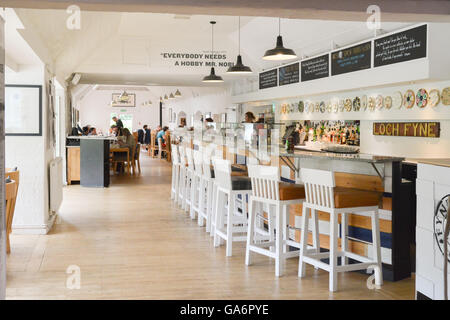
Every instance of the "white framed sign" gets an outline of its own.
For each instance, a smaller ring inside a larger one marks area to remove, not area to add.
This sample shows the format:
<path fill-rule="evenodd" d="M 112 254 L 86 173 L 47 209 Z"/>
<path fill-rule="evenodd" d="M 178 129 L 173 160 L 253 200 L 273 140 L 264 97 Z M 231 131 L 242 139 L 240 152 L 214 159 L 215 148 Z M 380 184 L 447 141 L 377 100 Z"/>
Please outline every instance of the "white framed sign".
<path fill-rule="evenodd" d="M 5 85 L 5 136 L 42 136 L 42 85 Z"/>

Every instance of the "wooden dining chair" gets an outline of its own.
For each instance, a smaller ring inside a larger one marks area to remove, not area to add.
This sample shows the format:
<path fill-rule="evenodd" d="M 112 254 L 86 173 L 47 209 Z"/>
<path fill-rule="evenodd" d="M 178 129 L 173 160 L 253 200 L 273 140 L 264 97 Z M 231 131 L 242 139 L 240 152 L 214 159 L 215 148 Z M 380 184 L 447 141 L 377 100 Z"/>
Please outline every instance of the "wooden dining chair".
<path fill-rule="evenodd" d="M 16 182 L 16 196 L 13 200 L 12 205 L 12 211 L 14 214 L 15 208 L 15 206 L 18 193 L 20 178 L 20 171 L 16 168 L 14 169 L 6 168 L 5 173 L 5 177 L 8 177 Z M 11 230 L 13 217 L 12 215 L 10 218 L 10 221 L 7 221 L 7 229 L 9 225 L 9 230 Z"/>
<path fill-rule="evenodd" d="M 167 154 L 168 154 L 168 146 L 163 146 L 162 139 L 160 138 L 158 138 L 158 156 L 161 161 L 162 157 L 162 154 L 163 152 Z"/>
<path fill-rule="evenodd" d="M 15 205 L 15 200 L 17 196 L 17 183 L 13 180 L 10 181 L 12 182 L 5 183 L 5 190 L 6 212 L 6 251 L 8 254 L 11 252 L 10 243 L 10 239 L 9 235 L 11 232 L 11 227 L 8 225 L 10 220 L 12 224 L 12 221 L 14 213 L 14 207 L 13 202 Z"/>
<path fill-rule="evenodd" d="M 155 152 L 158 150 L 156 144 L 156 134 L 152 132 L 151 135 L 150 144 L 148 148 L 148 155 L 153 158 L 155 157 Z"/>
<path fill-rule="evenodd" d="M 136 166 L 137 166 L 139 174 L 141 173 L 140 160 L 140 154 L 141 146 L 139 143 L 136 145 L 135 152 L 135 153 L 131 159 L 132 163 L 133 173 L 134 174 L 136 170 Z"/>
<path fill-rule="evenodd" d="M 117 159 L 116 154 L 114 151 L 113 155 L 112 160 L 114 171 L 115 172 L 117 172 L 117 165 L 122 162 L 124 170 L 125 168 L 128 170 L 126 170 L 128 174 L 131 174 L 131 163 L 130 159 L 133 159 L 134 151 L 132 156 L 131 154 L 130 156 L 130 152 L 125 153 L 127 154 L 127 155 L 125 159 L 123 158 L 118 158 Z"/>

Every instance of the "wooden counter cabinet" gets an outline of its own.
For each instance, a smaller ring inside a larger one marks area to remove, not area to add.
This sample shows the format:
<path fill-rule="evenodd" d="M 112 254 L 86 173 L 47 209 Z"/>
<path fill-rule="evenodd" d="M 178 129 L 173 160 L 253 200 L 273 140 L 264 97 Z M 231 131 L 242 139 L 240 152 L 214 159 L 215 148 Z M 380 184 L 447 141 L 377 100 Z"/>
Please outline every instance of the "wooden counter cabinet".
<path fill-rule="evenodd" d="M 78 146 L 68 146 L 67 149 L 67 182 L 70 186 L 72 183 L 72 181 L 80 181 L 80 147 Z"/>

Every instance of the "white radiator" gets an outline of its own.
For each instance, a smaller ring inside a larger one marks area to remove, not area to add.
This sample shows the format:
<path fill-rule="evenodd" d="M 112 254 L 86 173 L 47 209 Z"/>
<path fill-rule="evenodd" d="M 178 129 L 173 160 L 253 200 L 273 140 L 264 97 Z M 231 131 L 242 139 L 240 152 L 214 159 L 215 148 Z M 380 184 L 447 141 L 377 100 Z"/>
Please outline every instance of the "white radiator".
<path fill-rule="evenodd" d="M 62 158 L 58 157 L 50 162 L 50 180 L 49 178 L 50 186 L 49 184 L 50 211 L 53 213 L 57 213 L 61 205 L 63 198 L 63 176 L 62 178 L 63 173 Z"/>

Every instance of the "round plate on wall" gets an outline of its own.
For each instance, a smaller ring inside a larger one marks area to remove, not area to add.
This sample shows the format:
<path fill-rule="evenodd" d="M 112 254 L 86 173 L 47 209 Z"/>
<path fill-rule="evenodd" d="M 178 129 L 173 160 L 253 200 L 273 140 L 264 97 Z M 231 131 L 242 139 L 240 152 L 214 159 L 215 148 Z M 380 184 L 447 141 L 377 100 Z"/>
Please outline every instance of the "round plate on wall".
<path fill-rule="evenodd" d="M 304 103 L 303 101 L 299 101 L 298 104 L 298 111 L 301 113 L 305 112 L 304 111 Z"/>
<path fill-rule="evenodd" d="M 367 96 L 365 95 L 364 94 L 361 98 L 361 106 L 363 110 L 366 110 L 367 108 Z"/>
<path fill-rule="evenodd" d="M 390 96 L 386 96 L 384 99 L 384 105 L 386 109 L 391 109 L 393 101 L 392 102 L 392 97 Z"/>
<path fill-rule="evenodd" d="M 361 101 L 359 97 L 355 97 L 353 101 L 353 110 L 356 111 L 360 111 L 361 105 Z"/>
<path fill-rule="evenodd" d="M 345 104 L 343 99 L 340 99 L 339 102 L 339 110 L 340 112 L 344 112 Z"/>
<path fill-rule="evenodd" d="M 382 109 L 384 106 L 384 102 L 383 97 L 382 95 L 378 95 L 376 98 L 376 108 L 378 109 Z"/>
<path fill-rule="evenodd" d="M 332 111 L 332 106 L 331 101 L 327 101 L 326 105 L 326 109 L 328 113 L 331 113 Z"/>
<path fill-rule="evenodd" d="M 321 113 L 324 113 L 326 110 L 325 102 L 323 101 L 321 101 L 319 105 L 319 109 Z"/>
<path fill-rule="evenodd" d="M 413 107 L 415 102 L 415 95 L 414 91 L 410 90 L 407 90 L 404 96 L 404 103 L 405 107 L 409 109 Z"/>
<path fill-rule="evenodd" d="M 312 102 L 310 104 L 310 112 L 313 113 L 315 112 L 315 104 L 316 103 Z"/>
<path fill-rule="evenodd" d="M 416 96 L 416 105 L 420 108 L 425 108 L 428 102 L 428 92 L 424 89 L 422 88 L 418 90 Z"/>
<path fill-rule="evenodd" d="M 315 107 L 315 112 L 320 112 L 320 103 L 318 102 L 316 102 Z"/>
<path fill-rule="evenodd" d="M 393 94 L 392 99 L 392 106 L 395 108 L 400 109 L 402 107 L 403 103 L 403 96 L 401 92 L 399 91 L 397 91 Z"/>
<path fill-rule="evenodd" d="M 429 92 L 429 102 L 431 107 L 434 107 L 438 105 L 440 101 L 440 93 L 438 89 L 434 89 Z"/>
<path fill-rule="evenodd" d="M 444 105 L 450 105 L 450 87 L 447 87 L 443 89 L 441 93 L 441 100 Z"/>
<path fill-rule="evenodd" d="M 339 105 L 338 103 L 340 102 L 336 101 L 333 101 L 332 106 L 333 112 L 336 113 L 339 111 Z"/>
<path fill-rule="evenodd" d="M 348 98 L 345 100 L 344 107 L 345 105 L 345 109 L 348 113 L 349 112 L 352 110 L 352 100 Z"/>
<path fill-rule="evenodd" d="M 375 97 L 369 97 L 368 102 L 368 107 L 370 111 L 374 111 L 375 109 Z"/>
<path fill-rule="evenodd" d="M 304 105 L 304 109 L 305 113 L 309 113 L 309 102 L 307 101 L 305 101 Z"/>

